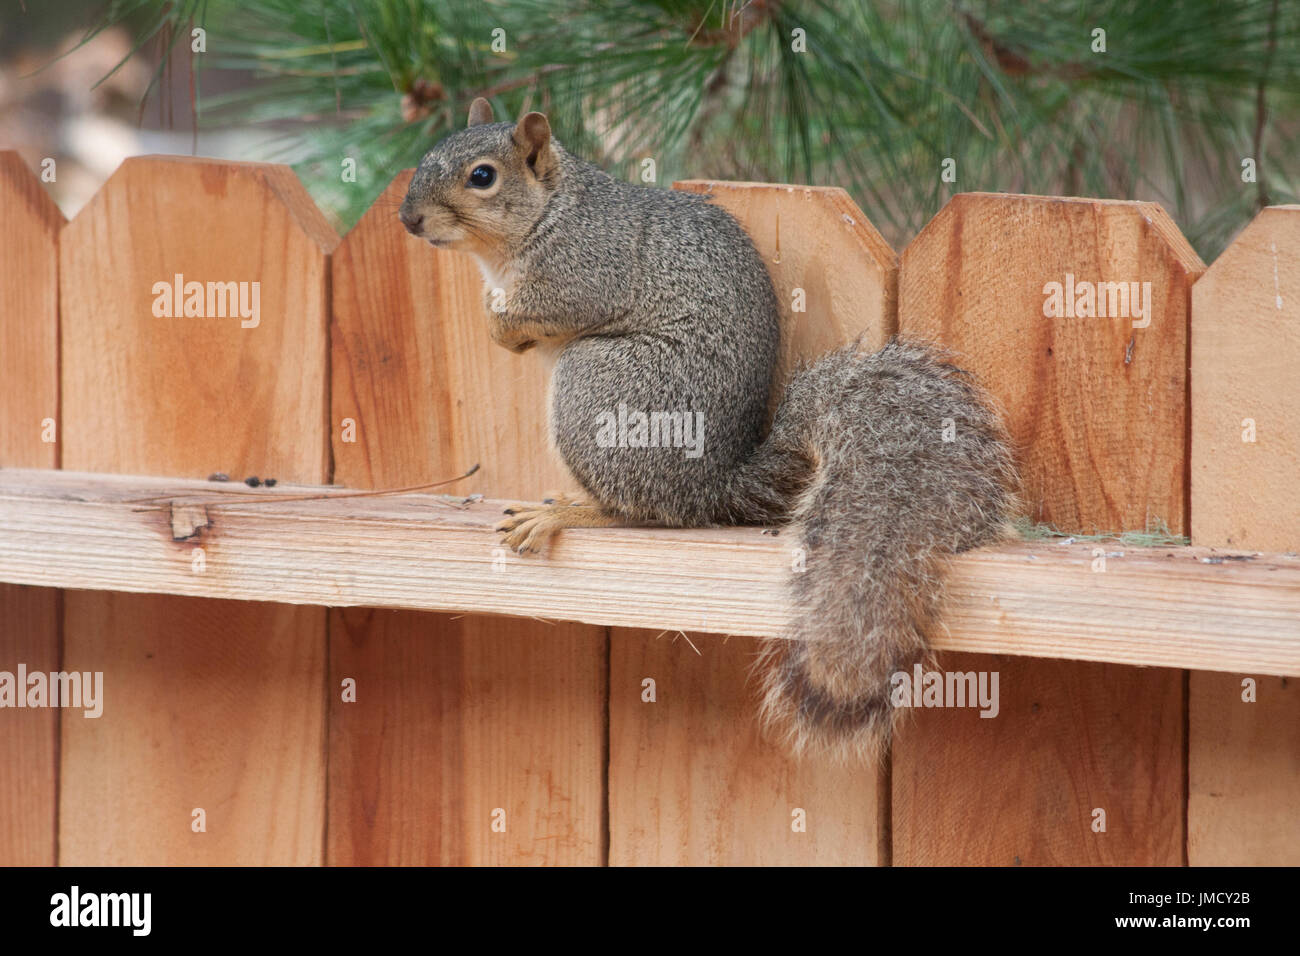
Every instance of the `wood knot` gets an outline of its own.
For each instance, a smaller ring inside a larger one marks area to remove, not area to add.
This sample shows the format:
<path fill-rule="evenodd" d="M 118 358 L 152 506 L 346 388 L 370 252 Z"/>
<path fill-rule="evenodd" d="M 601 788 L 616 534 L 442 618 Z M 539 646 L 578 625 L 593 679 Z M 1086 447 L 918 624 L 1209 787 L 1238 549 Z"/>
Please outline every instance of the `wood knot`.
<path fill-rule="evenodd" d="M 203 530 L 211 525 L 204 506 L 195 504 L 184 504 L 172 503 L 170 521 L 173 540 L 178 542 L 201 538 Z"/>

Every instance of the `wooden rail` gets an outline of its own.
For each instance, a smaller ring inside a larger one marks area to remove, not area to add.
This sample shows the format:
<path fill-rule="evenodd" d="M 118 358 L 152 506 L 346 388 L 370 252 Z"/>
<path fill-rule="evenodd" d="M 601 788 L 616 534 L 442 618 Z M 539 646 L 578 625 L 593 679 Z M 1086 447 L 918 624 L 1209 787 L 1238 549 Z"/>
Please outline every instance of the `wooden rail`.
<path fill-rule="evenodd" d="M 602 625 L 760 636 L 778 635 L 790 612 L 785 593 L 796 541 L 756 529 L 606 529 L 565 531 L 545 557 L 519 557 L 501 546 L 492 529 L 504 503 L 424 495 L 292 500 L 303 493 L 342 490 L 280 485 L 274 491 L 183 480 L 40 470 L 0 469 L 0 581 L 17 584 L 348 607 L 361 606 L 537 617 Z M 1300 556 L 1196 548 L 1126 548 L 1114 542 L 1018 543 L 965 555 L 955 563 L 945 632 L 934 639 L 939 649 L 1206 670 L 1300 675 Z"/>

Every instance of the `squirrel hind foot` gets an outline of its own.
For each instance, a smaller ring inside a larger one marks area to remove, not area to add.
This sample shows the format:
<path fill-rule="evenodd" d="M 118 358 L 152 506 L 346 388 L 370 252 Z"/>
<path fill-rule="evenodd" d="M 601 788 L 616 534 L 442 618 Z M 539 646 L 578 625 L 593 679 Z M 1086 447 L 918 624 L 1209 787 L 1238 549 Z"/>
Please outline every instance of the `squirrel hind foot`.
<path fill-rule="evenodd" d="M 498 523 L 494 530 L 504 533 L 504 544 L 519 554 L 539 553 L 554 534 L 565 528 L 587 528 L 616 526 L 619 522 L 596 507 L 574 503 L 564 494 L 552 499 L 552 503 L 540 505 L 517 505 L 505 510 L 508 517 Z"/>
<path fill-rule="evenodd" d="M 569 506 L 583 504 L 581 500 L 572 496 L 565 492 L 552 491 L 545 494 L 540 503 L 547 506 Z M 514 515 L 522 512 L 539 510 L 537 503 L 518 503 L 509 505 L 502 512 L 507 515 Z"/>

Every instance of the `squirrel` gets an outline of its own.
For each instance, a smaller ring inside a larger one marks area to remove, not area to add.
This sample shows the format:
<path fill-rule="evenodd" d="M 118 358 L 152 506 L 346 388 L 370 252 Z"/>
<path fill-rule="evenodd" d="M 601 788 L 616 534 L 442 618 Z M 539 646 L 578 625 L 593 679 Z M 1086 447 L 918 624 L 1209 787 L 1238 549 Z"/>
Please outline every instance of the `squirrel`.
<path fill-rule="evenodd" d="M 560 529 L 623 525 L 685 527 L 746 524 L 788 526 L 799 535 L 805 570 L 793 574 L 794 616 L 781 637 L 764 640 L 760 655 L 763 724 L 796 754 L 815 752 L 845 761 L 873 761 L 884 752 L 895 724 L 890 679 L 928 656 L 926 635 L 938 624 L 945 566 L 952 555 L 1006 536 L 1018 486 L 1010 444 L 999 416 L 973 378 L 928 344 L 895 338 L 874 354 L 855 342 L 796 370 L 765 433 L 780 336 L 778 301 L 766 267 L 744 228 L 707 196 L 623 183 L 563 149 L 544 114 L 530 111 L 516 122 L 494 122 L 491 104 L 479 97 L 470 107 L 467 127 L 443 138 L 419 163 L 398 214 L 407 231 L 432 245 L 469 253 L 481 268 L 491 338 L 514 353 L 537 348 L 550 365 L 548 408 L 551 443 L 587 496 L 510 508 L 497 529 L 519 553 L 537 552 Z"/>

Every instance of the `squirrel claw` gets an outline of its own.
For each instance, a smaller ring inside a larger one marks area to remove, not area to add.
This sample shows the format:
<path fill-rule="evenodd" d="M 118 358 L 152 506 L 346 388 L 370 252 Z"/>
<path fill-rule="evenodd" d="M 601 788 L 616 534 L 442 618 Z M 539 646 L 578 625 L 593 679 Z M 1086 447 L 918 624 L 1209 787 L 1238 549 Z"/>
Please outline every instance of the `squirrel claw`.
<path fill-rule="evenodd" d="M 493 529 L 505 534 L 504 544 L 518 554 L 539 553 L 543 544 L 562 526 L 562 522 L 556 520 L 554 513 L 562 505 L 547 505 L 540 507 L 531 507 L 506 510 L 509 517 L 497 523 Z"/>
<path fill-rule="evenodd" d="M 504 534 L 504 544 L 519 554 L 540 553 L 543 547 L 558 530 L 571 527 L 603 527 L 617 524 L 615 519 L 590 506 L 576 504 L 566 495 L 555 495 L 550 504 L 514 506 L 506 512 L 509 516 L 496 524 L 493 529 Z"/>

